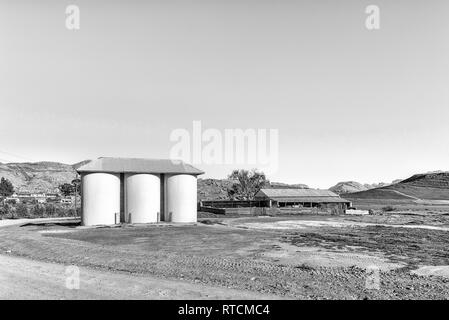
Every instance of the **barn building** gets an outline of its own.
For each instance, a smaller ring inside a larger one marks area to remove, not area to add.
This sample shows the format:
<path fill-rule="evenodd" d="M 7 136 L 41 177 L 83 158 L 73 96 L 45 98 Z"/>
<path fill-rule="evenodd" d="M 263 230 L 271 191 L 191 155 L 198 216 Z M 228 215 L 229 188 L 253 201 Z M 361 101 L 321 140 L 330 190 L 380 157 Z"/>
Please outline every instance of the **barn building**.
<path fill-rule="evenodd" d="M 173 222 L 197 222 L 197 176 L 205 173 L 200 170 L 179 160 L 154 159 L 116 158 L 101 157 L 81 166 L 77 170 L 81 177 L 81 191 L 82 225 L 86 226 L 99 225 L 110 225 L 120 223 L 153 223 L 162 221 Z"/>
<path fill-rule="evenodd" d="M 292 207 L 296 206 L 309 207 L 338 206 L 344 209 L 351 207 L 351 202 L 328 190 L 308 189 L 261 189 L 255 196 L 255 201 L 264 201 L 268 207 Z"/>

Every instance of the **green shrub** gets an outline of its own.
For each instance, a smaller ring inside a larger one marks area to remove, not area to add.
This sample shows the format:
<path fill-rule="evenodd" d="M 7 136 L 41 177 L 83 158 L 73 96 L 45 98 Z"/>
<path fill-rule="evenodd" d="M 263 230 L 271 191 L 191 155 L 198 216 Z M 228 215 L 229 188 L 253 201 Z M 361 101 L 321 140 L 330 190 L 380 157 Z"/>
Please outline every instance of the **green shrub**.
<path fill-rule="evenodd" d="M 391 206 L 386 206 L 382 208 L 383 213 L 384 212 L 388 212 L 395 211 L 396 209 L 395 207 Z"/>
<path fill-rule="evenodd" d="M 81 213 L 81 208 L 76 208 L 76 211 L 74 208 L 54 203 L 39 204 L 23 203 L 23 202 L 15 204 L 1 203 L 0 201 L 0 219 L 7 219 L 30 218 L 40 218 L 47 217 L 51 218 L 56 217 L 79 217 Z"/>

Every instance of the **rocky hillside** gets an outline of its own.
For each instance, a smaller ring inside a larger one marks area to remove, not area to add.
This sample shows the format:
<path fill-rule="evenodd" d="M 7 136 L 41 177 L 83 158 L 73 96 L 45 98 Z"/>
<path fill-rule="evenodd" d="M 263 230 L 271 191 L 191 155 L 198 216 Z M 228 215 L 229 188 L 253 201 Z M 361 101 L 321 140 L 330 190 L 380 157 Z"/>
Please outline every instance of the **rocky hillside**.
<path fill-rule="evenodd" d="M 343 197 L 351 199 L 401 199 L 428 200 L 449 200 L 449 172 L 438 172 L 434 173 L 416 174 L 409 178 L 393 184 L 379 188 L 372 189 L 364 191 L 344 194 Z"/>
<path fill-rule="evenodd" d="M 449 172 L 437 172 L 435 173 L 417 174 L 407 179 L 404 180 L 399 184 L 404 185 L 420 187 L 429 187 L 438 188 L 449 189 Z"/>
<path fill-rule="evenodd" d="M 203 179 L 199 178 L 197 185 L 197 196 L 198 200 L 224 200 L 228 199 L 228 195 L 227 190 L 231 187 L 233 182 L 227 179 Z"/>
<path fill-rule="evenodd" d="M 309 186 L 304 184 L 289 184 L 277 182 L 271 182 L 269 187 L 271 188 L 280 189 L 284 188 L 289 189 L 309 189 Z"/>
<path fill-rule="evenodd" d="M 328 189 L 331 191 L 338 194 L 352 193 L 364 191 L 377 188 L 385 187 L 390 185 L 395 184 L 401 181 L 401 179 L 396 179 L 398 180 L 395 180 L 391 183 L 384 183 L 384 182 L 369 184 L 362 184 L 358 182 L 354 181 L 350 181 L 340 182 L 338 183 L 334 186 Z"/>
<path fill-rule="evenodd" d="M 337 194 L 341 194 L 358 192 L 368 190 L 368 187 L 358 182 L 352 181 L 348 181 L 344 182 L 340 182 L 338 183 L 334 186 L 328 189 L 331 191 Z"/>
<path fill-rule="evenodd" d="M 27 192 L 54 192 L 59 184 L 70 182 L 77 177 L 74 166 L 56 162 L 36 162 L 34 163 L 10 163 L 6 164 L 0 163 L 0 177 L 5 177 L 11 181 L 16 191 Z"/>

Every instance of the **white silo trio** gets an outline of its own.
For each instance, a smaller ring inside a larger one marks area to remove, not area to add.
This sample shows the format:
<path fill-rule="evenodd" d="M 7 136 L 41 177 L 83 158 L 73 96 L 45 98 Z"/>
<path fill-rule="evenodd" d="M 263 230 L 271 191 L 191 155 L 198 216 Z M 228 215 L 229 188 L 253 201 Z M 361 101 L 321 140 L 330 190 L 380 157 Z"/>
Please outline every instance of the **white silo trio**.
<path fill-rule="evenodd" d="M 116 224 L 116 215 L 120 213 L 120 175 L 112 173 L 89 173 L 80 175 L 82 183 L 81 187 L 82 193 L 82 225 L 101 225 Z"/>
<path fill-rule="evenodd" d="M 204 173 L 190 165 L 178 160 L 152 159 L 109 158 L 103 157 L 89 162 L 76 170 L 81 174 L 82 208 L 82 225 L 88 226 L 97 225 L 110 225 L 120 223 L 155 223 L 160 221 L 189 223 L 197 221 L 197 176 Z"/>
<path fill-rule="evenodd" d="M 184 174 L 176 174 L 174 175 L 167 175 L 165 179 L 166 189 L 166 206 L 165 213 L 166 213 L 165 220 L 171 222 L 197 222 L 197 180 L 195 176 Z"/>
<path fill-rule="evenodd" d="M 160 216 L 161 210 L 160 199 L 161 195 L 160 191 L 161 187 L 160 175 L 150 174 L 141 174 L 125 174 L 125 188 L 124 186 L 125 194 L 125 221 L 131 223 L 152 223 L 160 221 Z"/>

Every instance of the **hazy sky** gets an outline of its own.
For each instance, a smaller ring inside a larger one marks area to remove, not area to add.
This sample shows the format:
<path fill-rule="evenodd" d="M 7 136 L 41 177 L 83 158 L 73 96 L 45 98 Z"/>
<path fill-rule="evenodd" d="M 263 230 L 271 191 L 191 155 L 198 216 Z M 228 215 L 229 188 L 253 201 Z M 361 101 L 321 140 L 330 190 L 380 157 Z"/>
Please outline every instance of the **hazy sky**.
<path fill-rule="evenodd" d="M 336 0 L 283 1 L 279 0 L 137 1 L 48 1 L 0 0 L 0 162 L 49 160 L 70 163 L 101 156 L 166 158 L 173 144 L 169 139 L 170 133 L 178 127 L 192 131 L 192 121 L 200 120 L 204 128 L 279 129 L 279 170 L 268 178 L 274 181 L 305 183 L 313 187 L 327 188 L 339 181 L 386 182 L 420 172 L 449 169 L 449 4 L 447 0 L 423 1 Z M 78 5 L 81 13 L 81 30 L 70 31 L 65 28 L 65 7 L 70 4 Z M 380 6 L 381 30 L 370 31 L 365 28 L 365 7 L 371 4 Z M 207 172 L 206 176 L 223 178 L 234 166 L 217 165 L 197 165 Z"/>

